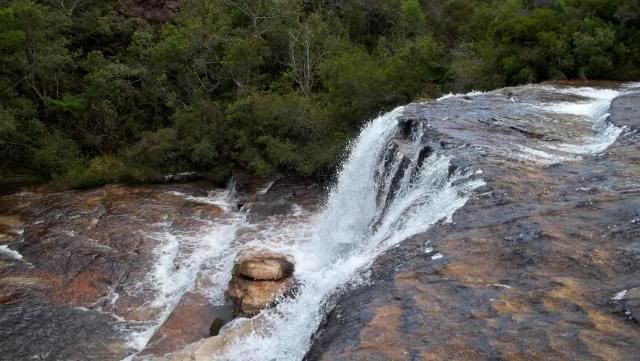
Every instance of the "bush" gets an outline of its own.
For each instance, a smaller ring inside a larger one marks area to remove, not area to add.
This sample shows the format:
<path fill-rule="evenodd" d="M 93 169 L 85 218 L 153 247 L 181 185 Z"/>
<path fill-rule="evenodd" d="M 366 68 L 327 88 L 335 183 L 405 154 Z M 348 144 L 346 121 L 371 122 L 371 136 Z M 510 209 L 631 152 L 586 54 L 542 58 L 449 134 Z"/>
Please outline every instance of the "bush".
<path fill-rule="evenodd" d="M 33 166 L 39 176 L 45 179 L 53 179 L 62 176 L 71 169 L 80 165 L 81 161 L 80 151 L 76 143 L 72 140 L 65 137 L 59 132 L 55 132 L 41 139 L 39 146 L 35 150 L 33 156 Z"/>
<path fill-rule="evenodd" d="M 339 130 L 332 127 L 325 112 L 314 105 L 313 100 L 295 93 L 284 95 L 269 93 L 262 93 L 241 100 L 230 106 L 228 118 L 232 159 L 255 173 L 264 175 L 276 171 L 281 171 L 306 175 L 318 175 L 334 165 L 345 138 Z"/>
<path fill-rule="evenodd" d="M 65 188 L 86 188 L 98 186 L 110 183 L 140 183 L 157 182 L 162 180 L 162 175 L 150 168 L 140 166 L 133 164 L 127 164 L 121 160 L 110 156 L 99 156 L 88 162 L 78 163 L 67 171 L 63 176 L 59 177 L 55 180 L 56 184 Z"/>
<path fill-rule="evenodd" d="M 127 151 L 126 157 L 130 163 L 136 164 L 160 171 L 169 172 L 180 171 L 183 161 L 176 130 L 169 128 L 164 128 L 154 132 L 147 132 L 143 134 L 142 139 Z"/>
<path fill-rule="evenodd" d="M 329 109 L 338 122 L 344 122 L 348 129 L 354 130 L 359 128 L 361 124 L 390 105 L 387 91 L 385 74 L 382 70 L 382 66 L 374 56 L 370 55 L 364 47 L 344 46 L 328 57 L 320 68 L 321 81 L 326 90 L 325 97 Z"/>

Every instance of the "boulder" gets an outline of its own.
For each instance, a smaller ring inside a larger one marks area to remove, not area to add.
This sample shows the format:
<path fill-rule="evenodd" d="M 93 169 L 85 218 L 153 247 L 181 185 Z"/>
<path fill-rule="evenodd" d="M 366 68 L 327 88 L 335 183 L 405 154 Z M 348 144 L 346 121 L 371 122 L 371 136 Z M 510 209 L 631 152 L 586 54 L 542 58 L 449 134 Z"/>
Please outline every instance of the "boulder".
<path fill-rule="evenodd" d="M 289 296 L 295 288 L 296 283 L 293 277 L 294 266 L 289 255 L 280 254 L 264 250 L 249 249 L 240 252 L 235 263 L 232 276 L 227 293 L 228 297 L 233 301 L 236 307 L 236 313 L 248 316 L 252 316 L 264 309 L 275 305 L 281 297 Z"/>
<path fill-rule="evenodd" d="M 238 274 L 253 280 L 262 281 L 272 281 L 279 280 L 292 276 L 294 269 L 294 265 L 290 260 L 288 256 L 267 251 L 245 251 L 238 256 L 234 270 L 234 274 Z"/>
<path fill-rule="evenodd" d="M 280 280 L 272 281 L 260 281 L 250 280 L 237 275 L 232 278 L 229 285 L 228 294 L 229 298 L 233 301 L 240 313 L 244 315 L 252 316 L 264 309 L 275 305 L 281 297 L 285 297 L 291 294 L 295 288 L 295 281 L 291 276 Z"/>

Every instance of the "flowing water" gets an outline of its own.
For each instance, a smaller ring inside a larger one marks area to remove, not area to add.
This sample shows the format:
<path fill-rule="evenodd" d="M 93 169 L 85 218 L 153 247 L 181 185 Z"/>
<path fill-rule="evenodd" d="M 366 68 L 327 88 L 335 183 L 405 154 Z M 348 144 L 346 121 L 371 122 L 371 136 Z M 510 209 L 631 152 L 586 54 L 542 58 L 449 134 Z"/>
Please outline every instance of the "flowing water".
<path fill-rule="evenodd" d="M 120 319 L 122 331 L 128 335 L 128 346 L 137 352 L 143 349 L 158 329 L 167 319 L 184 294 L 188 291 L 193 290 L 199 280 L 206 277 L 209 286 L 201 292 L 206 292 L 213 304 L 220 304 L 224 302 L 224 289 L 230 278 L 229 270 L 237 250 L 233 243 L 238 227 L 242 222 L 243 215 L 233 211 L 233 192 L 228 190 L 211 192 L 207 197 L 194 197 L 170 191 L 172 195 L 183 197 L 191 201 L 215 205 L 226 211 L 231 216 L 221 218 L 211 223 L 204 232 L 175 232 L 166 224 L 159 225 L 159 231 L 146 235 L 157 240 L 156 257 L 155 265 L 143 281 L 126 285 L 124 292 L 129 296 L 137 296 L 149 299 L 139 308 L 149 310 L 155 315 L 151 320 L 135 321 Z M 102 311 L 113 313 L 111 309 L 121 295 L 113 293 L 106 297 Z M 131 355 L 126 359 L 131 359 L 136 355 Z"/>
<path fill-rule="evenodd" d="M 397 132 L 397 119 L 402 112 L 401 107 L 369 123 L 357 139 L 323 210 L 312 219 L 313 231 L 306 239 L 299 239 L 295 248 L 288 248 L 283 250 L 292 253 L 296 261 L 296 277 L 304 284 L 296 298 L 282 303 L 265 314 L 270 327 L 238 340 L 222 358 L 232 360 L 244 359 L 259 360 L 300 360 L 306 351 L 310 337 L 320 322 L 325 309 L 330 303 L 330 297 L 342 288 L 367 279 L 355 278 L 377 255 L 405 238 L 421 231 L 441 220 L 447 220 L 466 200 L 472 190 L 481 185 L 483 181 L 470 179 L 472 173 L 459 171 L 449 177 L 449 159 L 444 155 L 433 155 L 427 159 L 420 158 L 423 129 L 413 134 L 404 153 L 391 141 Z"/>
<path fill-rule="evenodd" d="M 300 209 L 288 217 L 274 217 L 258 224 L 249 224 L 241 212 L 212 226 L 208 234 L 186 237 L 163 233 L 157 235 L 159 242 L 156 266 L 142 287 L 152 287 L 156 296 L 150 306 L 160 310 L 156 321 L 128 328 L 131 347 L 136 350 L 142 349 L 185 292 L 192 288 L 199 278 L 210 279 L 209 286 L 200 290 L 215 304 L 222 304 L 224 290 L 237 252 L 244 247 L 258 246 L 293 255 L 296 265 L 295 276 L 302 284 L 295 298 L 284 300 L 276 307 L 261 313 L 267 325 L 238 339 L 221 355 L 211 355 L 214 360 L 301 360 L 308 349 L 312 334 L 316 331 L 334 296 L 344 289 L 367 282 L 367 268 L 378 255 L 410 236 L 423 232 L 436 223 L 450 221 L 453 214 L 483 185 L 482 170 L 452 165 L 452 154 L 474 151 L 474 149 L 434 150 L 426 145 L 430 129 L 424 122 L 403 128 L 401 120 L 407 108 L 400 107 L 367 123 L 355 140 L 323 207 L 318 213 Z M 517 87 L 520 92 L 541 92 L 559 97 L 564 100 L 554 102 L 543 96 L 517 101 L 500 92 L 445 96 L 432 103 L 419 105 L 433 110 L 430 115 L 445 113 L 451 116 L 472 110 L 478 114 L 489 112 L 495 117 L 517 115 L 526 122 L 526 114 L 538 114 L 546 130 L 563 134 L 567 127 L 583 127 L 589 130 L 551 140 L 533 140 L 531 144 L 491 143 L 479 146 L 519 161 L 531 161 L 546 164 L 565 161 L 578 161 L 580 157 L 603 152 L 625 130 L 607 123 L 609 105 L 613 99 L 627 89 L 559 88 L 548 86 Z M 210 202 L 233 208 L 226 192 L 199 201 Z M 226 329 L 237 327 L 243 320 L 228 325 Z M 499 102 L 500 108 L 493 107 L 491 101 Z"/>

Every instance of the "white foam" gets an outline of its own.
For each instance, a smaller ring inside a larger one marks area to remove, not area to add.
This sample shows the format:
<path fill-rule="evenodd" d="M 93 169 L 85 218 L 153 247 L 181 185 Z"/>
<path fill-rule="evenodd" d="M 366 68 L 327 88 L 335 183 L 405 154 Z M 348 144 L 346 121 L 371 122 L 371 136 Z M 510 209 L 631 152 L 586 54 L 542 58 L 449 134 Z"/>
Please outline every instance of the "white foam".
<path fill-rule="evenodd" d="M 551 104 L 542 107 L 545 109 L 554 112 L 574 115 L 582 118 L 586 121 L 592 122 L 595 128 L 602 127 L 608 117 L 608 111 L 612 100 L 621 94 L 620 91 L 609 89 L 581 88 L 570 88 L 568 89 L 557 89 L 558 93 L 577 95 L 588 99 L 584 101 L 570 102 L 563 102 Z"/>
<path fill-rule="evenodd" d="M 512 289 L 512 287 L 508 285 L 496 283 L 497 284 L 493 284 L 494 287 L 504 288 L 508 289 Z"/>
<path fill-rule="evenodd" d="M 571 154 L 579 155 L 598 154 L 604 152 L 618 137 L 623 132 L 624 128 L 616 126 L 607 122 L 609 115 L 609 109 L 612 101 L 624 92 L 612 89 L 600 89 L 588 87 L 580 87 L 578 88 L 551 88 L 558 93 L 577 95 L 586 98 L 586 100 L 573 102 L 563 102 L 551 104 L 545 104 L 540 107 L 541 109 L 557 113 L 567 114 L 576 116 L 591 124 L 593 131 L 593 135 L 576 139 L 566 143 L 554 144 L 544 144 L 545 149 Z M 538 157 L 543 159 L 546 157 Z"/>
<path fill-rule="evenodd" d="M 484 94 L 486 92 L 475 90 L 464 94 L 460 93 L 451 93 L 451 92 L 436 99 L 436 101 L 440 101 L 451 98 L 468 97 L 473 97 Z"/>
<path fill-rule="evenodd" d="M 521 160 L 530 161 L 547 165 L 560 163 L 566 161 L 577 160 L 577 158 L 571 156 L 554 153 L 550 153 L 539 149 L 536 149 L 520 145 L 518 145 L 518 151 L 512 153 L 515 157 Z M 546 147 L 550 147 L 549 145 Z"/>
<path fill-rule="evenodd" d="M 0 245 L 0 254 L 2 254 L 12 259 L 14 259 L 21 260 L 23 257 L 20 253 L 16 251 L 11 249 L 6 245 Z"/>
<path fill-rule="evenodd" d="M 176 191 L 172 191 L 166 192 L 169 194 L 183 198 L 196 203 L 199 203 L 215 205 L 225 210 L 230 210 L 232 206 L 230 203 L 230 191 L 215 190 L 208 192 L 207 196 L 193 196 L 180 192 Z"/>
<path fill-rule="evenodd" d="M 625 289 L 615 294 L 611 299 L 612 300 L 619 301 L 623 299 L 626 295 L 628 291 L 628 290 Z"/>
<path fill-rule="evenodd" d="M 640 89 L 640 82 L 633 82 L 629 83 L 627 83 L 622 87 L 627 90 L 636 91 Z"/>
<path fill-rule="evenodd" d="M 240 216 L 217 220 L 211 225 L 206 232 L 196 234 L 180 233 L 173 233 L 168 230 L 148 235 L 158 241 L 158 246 L 156 250 L 156 261 L 152 271 L 142 283 L 128 292 L 144 294 L 149 293 L 153 294 L 153 298 L 148 304 L 141 306 L 157 310 L 157 316 L 152 320 L 124 326 L 133 327 L 128 336 L 128 345 L 133 349 L 139 351 L 143 349 L 156 331 L 169 316 L 184 294 L 188 291 L 193 289 L 199 273 L 210 267 L 214 267 L 217 262 L 225 262 L 229 258 L 234 259 L 233 249 L 230 245 L 240 222 Z M 223 297 L 223 286 L 219 284 L 213 290 L 219 291 L 209 295 L 220 303 Z M 193 197 L 187 198 L 225 205 L 216 194 L 213 199 L 209 198 L 202 199 Z M 224 273 L 216 272 L 222 275 L 229 275 L 228 269 Z"/>
<path fill-rule="evenodd" d="M 263 188 L 259 189 L 256 193 L 260 195 L 263 195 L 267 193 L 275 183 L 277 180 L 278 179 L 271 181 L 264 186 Z"/>
<path fill-rule="evenodd" d="M 576 154 L 598 154 L 604 152 L 619 136 L 624 131 L 624 127 L 617 127 L 611 124 L 608 124 L 605 129 L 599 132 L 595 136 L 588 138 L 583 138 L 582 140 L 575 143 L 564 143 L 557 145 L 546 145 L 547 148 L 564 152 Z"/>

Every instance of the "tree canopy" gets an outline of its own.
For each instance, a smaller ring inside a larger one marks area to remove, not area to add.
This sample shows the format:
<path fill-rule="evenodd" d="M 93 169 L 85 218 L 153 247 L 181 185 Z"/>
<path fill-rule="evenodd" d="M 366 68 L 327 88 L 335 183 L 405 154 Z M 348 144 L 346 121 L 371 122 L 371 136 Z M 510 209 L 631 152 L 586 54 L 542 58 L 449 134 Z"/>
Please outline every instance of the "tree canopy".
<path fill-rule="evenodd" d="M 259 175 L 275 172 L 321 177 L 332 172 L 349 139 L 370 118 L 399 104 L 452 91 L 481 89 L 566 78 L 623 80 L 640 78 L 640 1 L 604 0 L 241 0 L 183 0 L 178 12 L 154 12 L 168 16 L 145 17 L 143 12 L 126 10 L 134 1 L 94 0 L 0 0 L 0 176 L 7 181 L 17 177 L 58 182 L 67 186 L 91 186 L 109 182 L 147 182 L 161 179 L 168 172 L 199 171 L 222 183 L 237 166 Z"/>

